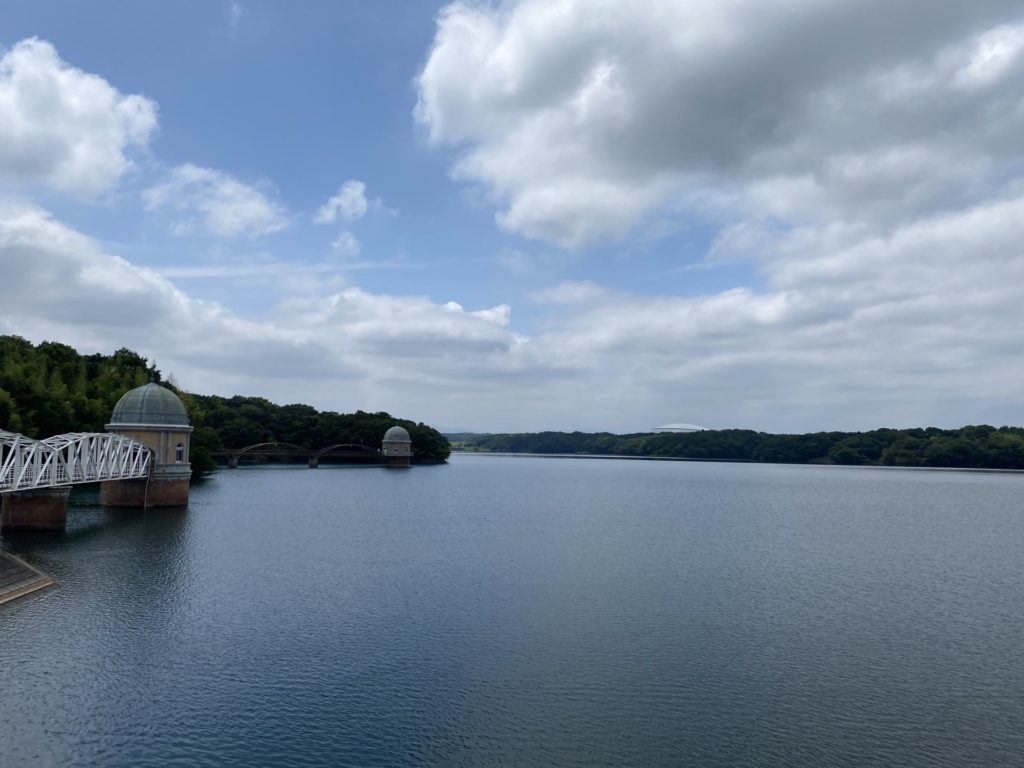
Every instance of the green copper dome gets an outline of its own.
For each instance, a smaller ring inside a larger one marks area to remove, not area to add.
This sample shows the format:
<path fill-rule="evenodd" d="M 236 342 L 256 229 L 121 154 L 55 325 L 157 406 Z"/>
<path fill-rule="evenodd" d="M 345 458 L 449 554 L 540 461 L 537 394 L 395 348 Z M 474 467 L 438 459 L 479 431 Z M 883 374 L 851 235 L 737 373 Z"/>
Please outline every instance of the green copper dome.
<path fill-rule="evenodd" d="M 189 426 L 187 412 L 181 400 L 170 390 L 154 383 L 150 383 L 131 390 L 122 396 L 113 410 L 110 425 L 160 425 Z"/>
<path fill-rule="evenodd" d="M 400 426 L 396 425 L 388 429 L 384 435 L 382 442 L 401 442 L 410 443 L 411 439 L 407 430 Z"/>

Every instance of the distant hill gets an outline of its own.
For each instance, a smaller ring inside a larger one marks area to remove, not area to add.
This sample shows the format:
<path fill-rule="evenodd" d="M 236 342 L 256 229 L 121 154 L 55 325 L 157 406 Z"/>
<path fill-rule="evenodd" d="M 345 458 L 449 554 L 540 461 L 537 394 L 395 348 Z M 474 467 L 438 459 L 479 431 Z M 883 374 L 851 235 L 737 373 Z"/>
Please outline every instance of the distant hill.
<path fill-rule="evenodd" d="M 948 430 L 934 428 L 882 429 L 865 432 L 822 432 L 798 435 L 765 433 L 748 430 L 708 430 L 690 433 L 639 433 L 620 435 L 610 433 L 552 432 L 509 434 L 449 434 L 448 438 L 455 450 L 552 454 L 644 456 L 726 461 L 1008 469 L 1024 469 L 1024 428 L 980 425 Z"/>
<path fill-rule="evenodd" d="M 493 436 L 489 433 L 463 432 L 444 432 L 444 435 L 452 445 L 459 444 L 466 444 Z"/>

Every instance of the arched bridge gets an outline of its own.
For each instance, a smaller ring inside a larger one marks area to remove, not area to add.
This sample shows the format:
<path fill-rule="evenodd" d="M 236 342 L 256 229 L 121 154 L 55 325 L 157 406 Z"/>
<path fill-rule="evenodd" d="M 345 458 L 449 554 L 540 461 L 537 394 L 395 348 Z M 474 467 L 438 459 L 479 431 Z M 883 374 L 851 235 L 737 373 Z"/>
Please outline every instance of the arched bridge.
<path fill-rule="evenodd" d="M 112 480 L 139 479 L 149 477 L 153 462 L 151 449 L 136 440 L 114 433 L 72 433 L 59 435 L 41 440 L 34 440 L 18 433 L 0 430 L 0 493 L 28 490 Z"/>
<path fill-rule="evenodd" d="M 325 457 L 342 458 L 351 458 L 378 461 L 382 458 L 379 450 L 362 444 L 342 443 L 332 445 L 316 450 L 310 449 L 294 444 L 277 441 L 270 441 L 255 444 L 241 448 L 222 450 L 215 455 L 227 459 L 228 468 L 237 468 L 240 460 L 243 456 L 258 456 L 293 457 L 299 459 L 305 458 L 310 468 L 318 468 L 321 458 Z"/>

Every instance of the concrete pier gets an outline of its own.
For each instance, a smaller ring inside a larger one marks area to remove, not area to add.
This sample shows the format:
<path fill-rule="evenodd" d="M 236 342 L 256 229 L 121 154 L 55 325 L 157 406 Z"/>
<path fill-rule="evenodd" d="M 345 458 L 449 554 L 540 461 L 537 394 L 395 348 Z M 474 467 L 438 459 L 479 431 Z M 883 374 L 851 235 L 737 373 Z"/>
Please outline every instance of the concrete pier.
<path fill-rule="evenodd" d="M 0 509 L 0 528 L 5 529 L 36 530 L 47 530 L 64 531 L 66 523 L 68 498 L 71 486 L 57 487 L 7 493 L 2 495 L 2 509 Z"/>
<path fill-rule="evenodd" d="M 187 506 L 189 494 L 189 475 L 163 478 L 154 475 L 151 479 L 128 480 L 104 482 L 100 483 L 100 503 L 106 506 L 143 508 L 169 506 Z"/>

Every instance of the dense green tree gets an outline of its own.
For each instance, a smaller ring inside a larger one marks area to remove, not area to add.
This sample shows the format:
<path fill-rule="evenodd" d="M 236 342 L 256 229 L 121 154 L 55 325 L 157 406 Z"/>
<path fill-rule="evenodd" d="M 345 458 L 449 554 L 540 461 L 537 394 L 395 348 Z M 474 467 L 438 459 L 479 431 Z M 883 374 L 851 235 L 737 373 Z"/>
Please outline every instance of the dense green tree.
<path fill-rule="evenodd" d="M 0 388 L 0 429 L 16 431 L 14 424 L 12 423 L 15 412 L 15 405 L 9 393 Z"/>
<path fill-rule="evenodd" d="M 922 455 L 922 462 L 925 466 L 946 467 L 974 467 L 981 466 L 982 451 L 977 443 L 961 436 L 954 437 L 939 435 L 931 438 Z"/>
<path fill-rule="evenodd" d="M 881 459 L 883 451 L 893 442 L 897 434 L 894 430 L 877 430 L 872 432 L 860 433 L 844 437 L 834 444 L 827 455 L 833 463 L 844 464 L 877 464 Z"/>

